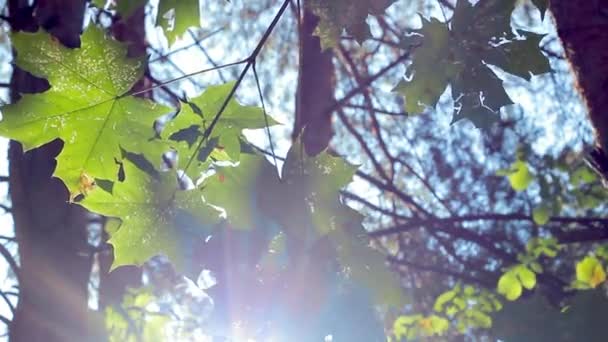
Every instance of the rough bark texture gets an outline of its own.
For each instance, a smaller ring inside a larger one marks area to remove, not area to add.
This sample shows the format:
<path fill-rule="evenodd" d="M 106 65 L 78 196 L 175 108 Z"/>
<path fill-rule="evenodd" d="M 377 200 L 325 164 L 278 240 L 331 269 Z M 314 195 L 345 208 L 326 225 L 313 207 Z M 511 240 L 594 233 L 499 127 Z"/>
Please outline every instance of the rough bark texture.
<path fill-rule="evenodd" d="M 608 89 L 608 1 L 604 0 L 571 1 L 563 0 L 551 0 L 550 4 L 559 36 L 565 49 L 566 54 L 576 78 L 578 89 L 583 97 L 588 108 L 589 117 L 595 130 L 598 150 L 591 154 L 597 169 L 603 172 L 605 179 L 608 175 L 608 97 L 605 93 Z"/>
<path fill-rule="evenodd" d="M 63 184 L 57 178 L 51 178 L 55 165 L 54 156 L 60 151 L 62 144 L 59 140 L 24 154 L 19 144 L 12 142 L 10 150 L 10 186 L 16 235 L 19 246 L 20 269 L 19 288 L 19 301 L 10 329 L 10 341 L 67 341 L 90 340 L 94 333 L 88 330 L 93 321 L 87 305 L 87 288 L 91 266 L 91 260 L 87 242 L 86 226 L 87 214 L 82 208 L 67 204 L 68 194 Z"/>
<path fill-rule="evenodd" d="M 19 301 L 10 329 L 10 341 L 95 341 L 97 334 L 93 317 L 87 307 L 87 290 L 91 266 L 91 255 L 87 241 L 87 212 L 80 207 L 68 204 L 68 192 L 60 180 L 51 177 L 55 167 L 55 157 L 61 149 L 63 143 L 58 140 L 25 154 L 18 143 L 12 142 L 9 150 L 10 166 L 10 193 L 12 201 L 16 236 L 19 246 L 20 271 L 19 276 Z M 33 31 L 40 25 L 50 31 L 65 45 L 73 47 L 78 45 L 83 18 L 85 0 L 37 0 L 35 10 L 29 6 L 27 0 L 13 0 L 9 2 L 12 31 L 22 30 Z M 14 101 L 22 93 L 41 92 L 49 86 L 46 81 L 37 79 L 16 67 L 11 82 L 11 90 Z"/>
<path fill-rule="evenodd" d="M 304 131 L 301 137 L 306 151 L 309 155 L 316 155 L 327 147 L 333 134 L 331 122 L 331 114 L 329 110 L 334 102 L 334 67 L 332 62 L 333 54 L 331 50 L 322 51 L 319 38 L 313 34 L 319 20 L 312 12 L 304 9 L 300 31 L 299 79 L 296 102 L 296 116 L 293 134 L 294 140 Z"/>

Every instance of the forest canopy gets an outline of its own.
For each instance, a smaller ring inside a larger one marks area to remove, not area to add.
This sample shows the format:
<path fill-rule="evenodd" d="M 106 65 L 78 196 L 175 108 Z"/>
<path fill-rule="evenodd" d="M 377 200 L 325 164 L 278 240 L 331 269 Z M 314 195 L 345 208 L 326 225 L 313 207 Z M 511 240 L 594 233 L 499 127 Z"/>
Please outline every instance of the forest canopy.
<path fill-rule="evenodd" d="M 556 0 L 261 0 L 256 2 L 204 0 L 112 1 L 96 0 L 12 0 L 1 2 L 0 72 L 3 101 L 0 134 L 8 151 L 1 178 L 5 227 L 0 233 L 0 253 L 3 258 L 0 317 L 9 341 L 602 341 L 606 334 L 608 239 L 606 211 L 608 175 L 608 101 L 603 93 L 608 83 L 606 9 L 600 2 L 575 3 Z"/>

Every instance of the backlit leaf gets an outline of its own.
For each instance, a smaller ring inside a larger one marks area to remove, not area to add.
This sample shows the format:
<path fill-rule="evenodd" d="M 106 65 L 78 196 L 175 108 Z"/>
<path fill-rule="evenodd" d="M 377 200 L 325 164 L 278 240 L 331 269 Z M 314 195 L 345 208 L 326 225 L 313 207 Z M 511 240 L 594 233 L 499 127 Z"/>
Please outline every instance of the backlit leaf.
<path fill-rule="evenodd" d="M 200 24 L 199 0 L 160 0 L 156 22 L 156 26 L 162 26 L 170 46 L 181 36 L 184 34 L 189 27 L 198 27 Z"/>
<path fill-rule="evenodd" d="M 450 51 L 449 42 L 449 29 L 445 24 L 433 18 L 429 22 L 422 17 L 423 27 L 417 32 L 426 38 L 423 45 L 416 49 L 416 55 L 411 66 L 407 70 L 412 74 L 407 76 L 408 80 L 403 80 L 395 87 L 395 91 L 405 96 L 406 102 L 405 108 L 407 113 L 415 114 L 424 111 L 425 105 L 434 107 L 445 90 L 451 78 L 457 75 L 460 70 L 460 66 L 448 61 Z M 437 65 L 445 65 L 445 72 L 437 72 Z"/>
<path fill-rule="evenodd" d="M 114 248 L 114 261 L 112 268 L 130 264 L 141 265 L 151 257 L 161 254 L 168 257 L 177 269 L 191 276 L 197 276 L 196 270 L 189 270 L 189 264 L 192 259 L 192 248 L 195 243 L 204 239 L 219 220 L 219 212 L 205 203 L 201 189 L 196 189 L 185 191 L 179 190 L 176 172 L 168 172 L 155 175 L 150 175 L 140 169 L 126 158 L 124 164 L 126 179 L 122 182 L 115 183 L 110 193 L 98 187 L 89 194 L 80 204 L 86 208 L 100 214 L 121 220 L 121 225 L 111 236 L 109 242 Z"/>
<path fill-rule="evenodd" d="M 606 275 L 603 267 L 597 258 L 590 256 L 584 258 L 581 262 L 577 263 L 576 268 L 576 277 L 577 281 L 585 284 L 591 288 L 595 288 L 606 280 Z"/>
<path fill-rule="evenodd" d="M 533 219 L 535 223 L 539 225 L 543 225 L 549 222 L 550 218 L 550 211 L 548 207 L 544 205 L 540 205 L 542 206 L 536 207 L 533 211 Z"/>
<path fill-rule="evenodd" d="M 366 20 L 369 15 L 380 15 L 396 0 L 360 0 L 356 1 L 346 0 L 334 0 L 330 1 L 322 0 L 309 0 L 304 3 L 321 19 L 316 29 L 315 34 L 319 36 L 321 40 L 321 44 L 324 49 L 335 46 L 344 30 L 360 42 L 372 36 Z"/>
<path fill-rule="evenodd" d="M 208 87 L 201 95 L 192 99 L 187 103 L 183 103 L 177 116 L 167 123 L 161 133 L 161 137 L 167 141 L 168 147 L 178 152 L 178 168 L 183 169 L 193 157 L 195 164 L 200 164 L 209 156 L 217 156 L 219 152 L 224 152 L 232 161 L 238 161 L 241 150 L 241 138 L 243 129 L 258 129 L 266 127 L 266 121 L 264 117 L 264 113 L 261 108 L 252 106 L 243 106 L 234 98 L 230 100 L 213 130 L 206 145 L 202 151 L 196 150 L 207 128 L 219 112 L 235 84 L 233 81 L 222 85 Z M 196 168 L 188 168 L 188 174 L 193 178 L 197 178 Z M 268 125 L 277 125 L 277 121 L 268 116 Z M 160 155 L 150 157 L 158 160 Z"/>
<path fill-rule="evenodd" d="M 529 170 L 528 165 L 525 161 L 518 160 L 511 166 L 512 172 L 508 176 L 509 181 L 513 189 L 517 191 L 523 191 L 528 188 L 532 181 L 533 177 Z"/>
<path fill-rule="evenodd" d="M 499 278 L 497 290 L 499 294 L 501 294 L 507 298 L 508 300 L 513 301 L 520 297 L 522 292 L 522 285 L 514 272 L 508 271 Z"/>
<path fill-rule="evenodd" d="M 36 94 L 24 94 L 18 102 L 2 107 L 3 119 L 0 123 L 0 134 L 20 142 L 26 151 L 38 147 L 58 138 L 64 141 L 63 149 L 57 158 L 57 165 L 54 175 L 64 181 L 73 198 L 80 193 L 85 194 L 91 190 L 90 179 L 116 180 L 118 169 L 115 161 L 121 158 L 121 147 L 131 150 L 139 150 L 154 134 L 152 128 L 156 118 L 171 110 L 165 107 L 144 99 L 128 96 L 128 91 L 142 76 L 145 64 L 142 59 L 127 58 L 125 46 L 107 37 L 101 30 L 92 25 L 83 33 L 81 48 L 67 49 L 45 32 L 29 33 L 17 33 L 12 36 L 13 45 L 17 52 L 16 64 L 36 76 L 46 78 L 52 86 L 47 92 Z"/>
<path fill-rule="evenodd" d="M 224 167 L 217 167 L 216 174 L 210 177 L 204 184 L 205 198 L 210 203 L 225 209 L 231 226 L 237 229 L 252 229 L 256 223 L 260 223 L 261 207 L 265 192 L 271 187 L 277 187 L 279 181 L 276 169 L 262 157 L 248 154 L 242 154 L 240 160 L 239 165 L 235 167 L 228 166 Z"/>
<path fill-rule="evenodd" d="M 445 292 L 440 295 L 436 300 L 434 306 L 434 310 L 439 312 L 443 312 L 444 310 L 443 308 L 445 304 L 453 299 L 458 293 L 457 288 Z"/>
<path fill-rule="evenodd" d="M 530 269 L 523 265 L 521 265 L 517 267 L 516 266 L 515 271 L 523 287 L 529 290 L 533 289 L 535 287 L 536 283 L 536 274 L 530 270 Z"/>
<path fill-rule="evenodd" d="M 395 87 L 395 91 L 405 96 L 407 113 L 419 113 L 427 107 L 435 108 L 439 97 L 450 84 L 452 87 L 452 96 L 455 101 L 455 111 L 453 122 L 466 118 L 473 122 L 478 128 L 489 129 L 499 118 L 499 109 L 513 103 L 505 91 L 501 80 L 488 68 L 487 64 L 493 64 L 510 73 L 529 79 L 531 74 L 540 74 L 550 71 L 548 60 L 540 51 L 538 45 L 543 36 L 528 32 L 521 31 L 519 37 L 513 34 L 510 23 L 511 14 L 515 7 L 516 0 L 498 0 L 482 1 L 473 6 L 468 0 L 458 0 L 450 23 L 443 23 L 436 19 L 422 20 L 423 27 L 414 33 L 422 36 L 421 46 L 415 47 L 413 61 L 406 71 L 406 78 Z"/>

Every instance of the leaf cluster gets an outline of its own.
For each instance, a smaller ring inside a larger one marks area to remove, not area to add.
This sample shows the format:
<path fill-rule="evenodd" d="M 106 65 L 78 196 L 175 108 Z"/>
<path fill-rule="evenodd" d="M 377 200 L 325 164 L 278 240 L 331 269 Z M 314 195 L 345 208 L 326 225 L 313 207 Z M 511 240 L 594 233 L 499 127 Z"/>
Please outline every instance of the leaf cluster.
<path fill-rule="evenodd" d="M 261 128 L 277 123 L 260 108 L 240 105 L 232 96 L 236 83 L 209 87 L 199 96 L 183 102 L 177 110 L 137 97 L 132 87 L 143 74 L 144 59 L 126 57 L 126 46 L 107 37 L 101 29 L 92 25 L 83 33 L 81 47 L 69 50 L 45 32 L 15 34 L 12 38 L 17 54 L 16 62 L 19 67 L 49 81 L 50 89 L 40 94 L 26 94 L 18 101 L 3 108 L 4 116 L 0 126 L 0 134 L 21 142 L 26 151 L 58 139 L 65 143 L 57 159 L 55 174 L 68 188 L 71 200 L 93 212 L 111 218 L 107 228 L 114 251 L 113 268 L 129 264 L 141 265 L 154 256 L 165 255 L 182 274 L 195 278 L 203 264 L 196 256 L 210 238 L 226 230 L 250 231 L 256 234 L 269 235 L 277 229 L 286 235 L 286 253 L 291 269 L 308 259 L 317 260 L 319 275 L 329 281 L 337 278 L 365 287 L 376 303 L 389 306 L 405 303 L 398 277 L 387 269 L 382 255 L 370 247 L 361 215 L 341 202 L 339 191 L 351 181 L 357 168 L 326 152 L 313 157 L 307 155 L 299 143 L 293 145 L 287 156 L 280 177 L 275 167 L 251 149 L 241 130 Z M 268 243 L 257 248 L 270 248 Z"/>
<path fill-rule="evenodd" d="M 457 1 L 453 15 L 449 22 L 442 22 L 435 18 L 427 19 L 422 17 L 422 27 L 402 39 L 403 47 L 415 47 L 413 60 L 407 71 L 406 78 L 397 85 L 394 90 L 406 98 L 405 111 L 411 114 L 423 112 L 426 106 L 434 107 L 449 84 L 456 107 L 453 122 L 466 118 L 470 120 L 476 127 L 487 130 L 499 119 L 498 111 L 503 107 L 514 103 L 505 91 L 501 81 L 487 65 L 497 66 L 509 73 L 529 80 L 532 74 L 537 75 L 551 71 L 549 62 L 540 50 L 539 45 L 543 35 L 520 30 L 516 35 L 512 31 L 510 18 L 516 4 L 516 0 L 494 0 L 478 2 L 475 6 L 468 1 Z"/>

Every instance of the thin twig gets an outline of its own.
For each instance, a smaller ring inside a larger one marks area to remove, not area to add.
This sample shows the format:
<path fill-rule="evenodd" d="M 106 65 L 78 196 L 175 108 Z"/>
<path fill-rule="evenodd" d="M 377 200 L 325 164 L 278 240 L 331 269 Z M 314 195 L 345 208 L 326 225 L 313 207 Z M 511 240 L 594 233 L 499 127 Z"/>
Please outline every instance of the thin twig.
<path fill-rule="evenodd" d="M 245 60 L 246 64 L 234 85 L 210 124 L 205 130 L 202 138 L 197 145 L 185 166 L 184 171 L 181 177 L 185 176 L 189 168 L 196 157 L 199 151 L 210 136 L 212 132 L 243 80 L 249 69 L 251 68 L 260 52 L 284 13 L 289 3 L 289 0 L 284 0 L 284 1 L 281 7 L 254 50 L 249 57 Z"/>
<path fill-rule="evenodd" d="M 256 68 L 256 64 L 254 63 L 252 68 L 255 80 L 261 104 L 264 115 L 266 130 L 273 159 L 274 160 L 275 168 L 278 168 L 278 162 L 277 160 L 273 142 L 269 124 L 268 116 L 265 104 L 264 97 L 262 92 L 258 75 Z"/>

